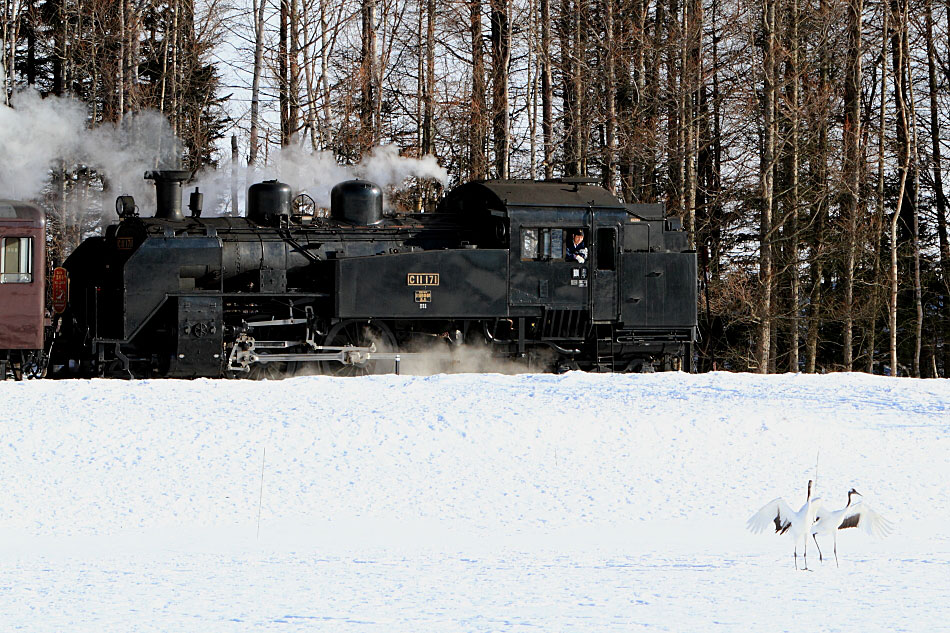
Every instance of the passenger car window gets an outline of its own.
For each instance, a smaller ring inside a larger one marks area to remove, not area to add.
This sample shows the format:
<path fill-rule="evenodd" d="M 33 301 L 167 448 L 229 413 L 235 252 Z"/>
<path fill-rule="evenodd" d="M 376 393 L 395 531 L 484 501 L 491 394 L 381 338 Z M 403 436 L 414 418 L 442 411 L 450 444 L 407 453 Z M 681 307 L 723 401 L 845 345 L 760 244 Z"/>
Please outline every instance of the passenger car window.
<path fill-rule="evenodd" d="M 32 238 L 5 237 L 0 239 L 0 283 L 32 283 Z"/>

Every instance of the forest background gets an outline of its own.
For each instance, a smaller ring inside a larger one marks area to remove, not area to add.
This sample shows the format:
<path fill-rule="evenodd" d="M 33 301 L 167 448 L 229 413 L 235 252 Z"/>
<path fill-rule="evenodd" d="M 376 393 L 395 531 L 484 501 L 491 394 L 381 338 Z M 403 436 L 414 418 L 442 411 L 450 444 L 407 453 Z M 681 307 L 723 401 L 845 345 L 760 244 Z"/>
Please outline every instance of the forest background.
<path fill-rule="evenodd" d="M 196 173 L 215 168 L 231 185 L 213 199 L 225 213 L 239 213 L 238 197 L 251 178 L 287 151 L 337 165 L 355 165 L 380 152 L 415 159 L 434 156 L 448 177 L 407 179 L 390 197 L 395 205 L 418 210 L 431 210 L 442 188 L 472 179 L 591 177 L 627 202 L 661 202 L 682 221 L 698 254 L 701 337 L 698 368 L 783 372 L 857 371 L 926 377 L 948 376 L 950 366 L 950 263 L 942 159 L 947 150 L 943 132 L 950 124 L 950 0 L 504 0 L 1 0 L 0 68 L 2 108 L 39 109 L 36 95 L 78 101 L 84 128 L 117 130 L 139 113 L 157 112 L 179 142 L 173 147 L 174 161 Z M 106 171 L 63 154 L 42 169 L 43 187 L 37 199 L 50 212 L 51 264 L 58 264 L 83 237 L 100 229 L 116 192 Z"/>

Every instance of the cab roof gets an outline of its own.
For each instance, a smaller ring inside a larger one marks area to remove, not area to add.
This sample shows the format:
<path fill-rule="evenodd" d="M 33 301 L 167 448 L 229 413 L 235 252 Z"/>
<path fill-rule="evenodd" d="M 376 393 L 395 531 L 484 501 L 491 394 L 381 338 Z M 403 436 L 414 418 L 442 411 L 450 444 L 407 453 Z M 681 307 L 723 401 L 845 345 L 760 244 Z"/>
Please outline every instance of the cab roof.
<path fill-rule="evenodd" d="M 605 189 L 595 185 L 555 180 L 543 181 L 521 180 L 486 180 L 466 183 L 452 190 L 445 199 L 442 211 L 458 213 L 476 209 L 488 209 L 503 210 L 511 207 L 524 206 L 573 207 L 622 207 L 622 203 L 613 195 Z"/>

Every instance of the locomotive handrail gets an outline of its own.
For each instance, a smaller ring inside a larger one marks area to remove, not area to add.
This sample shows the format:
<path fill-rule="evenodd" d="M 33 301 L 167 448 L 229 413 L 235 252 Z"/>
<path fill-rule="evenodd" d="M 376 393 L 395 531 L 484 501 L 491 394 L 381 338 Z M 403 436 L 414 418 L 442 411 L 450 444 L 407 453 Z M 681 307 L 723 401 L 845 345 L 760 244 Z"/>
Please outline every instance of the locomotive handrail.
<path fill-rule="evenodd" d="M 291 235 L 289 230 L 285 229 L 280 229 L 278 233 L 284 241 L 293 247 L 305 257 L 312 262 L 317 262 L 321 261 L 320 258 L 313 254 Z"/>
<path fill-rule="evenodd" d="M 506 202 L 506 206 L 510 208 L 568 208 L 577 209 L 582 205 L 574 204 L 540 203 L 516 202 Z M 601 205 L 586 203 L 582 206 L 586 209 L 595 210 L 623 210 L 619 203 L 616 205 Z"/>

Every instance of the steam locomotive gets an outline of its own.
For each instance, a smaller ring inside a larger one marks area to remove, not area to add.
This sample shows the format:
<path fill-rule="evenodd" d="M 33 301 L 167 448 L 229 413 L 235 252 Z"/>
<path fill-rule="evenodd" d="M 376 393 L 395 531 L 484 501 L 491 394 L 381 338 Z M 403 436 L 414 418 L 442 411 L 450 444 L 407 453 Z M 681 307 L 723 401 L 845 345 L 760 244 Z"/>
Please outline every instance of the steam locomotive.
<path fill-rule="evenodd" d="M 518 360 L 540 370 L 640 371 L 690 369 L 696 331 L 696 258 L 677 219 L 665 217 L 660 204 L 623 204 L 606 190 L 580 179 L 480 181 L 459 185 L 445 196 L 434 213 L 386 214 L 380 187 L 363 180 L 344 181 L 332 189 L 329 213 L 323 216 L 307 195 L 295 196 L 289 185 L 276 181 L 259 182 L 248 189 L 246 217 L 202 217 L 201 193 L 191 193 L 187 217 L 182 211 L 182 184 L 190 174 L 184 171 L 152 171 L 157 203 L 154 217 L 140 217 L 134 199 L 120 195 L 115 206 L 120 220 L 100 236 L 85 240 L 62 265 L 68 276 L 68 300 L 57 318 L 58 337 L 51 351 L 50 367 L 58 376 L 273 377 L 303 371 L 345 375 L 394 372 L 414 355 L 422 352 L 449 358 L 465 345 L 482 345 L 493 356 Z M 583 232 L 588 257 L 575 257 L 569 251 L 571 236 Z"/>

